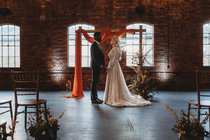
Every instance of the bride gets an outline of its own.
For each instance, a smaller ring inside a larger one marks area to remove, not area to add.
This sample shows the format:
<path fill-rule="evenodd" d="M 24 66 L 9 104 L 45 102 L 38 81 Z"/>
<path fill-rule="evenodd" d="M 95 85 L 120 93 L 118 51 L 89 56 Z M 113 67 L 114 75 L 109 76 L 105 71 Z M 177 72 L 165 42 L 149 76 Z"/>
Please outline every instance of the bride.
<path fill-rule="evenodd" d="M 104 103 L 105 103 L 112 106 L 144 106 L 152 104 L 150 103 L 151 102 L 144 99 L 144 98 L 138 95 L 135 95 L 131 94 L 126 84 L 119 62 L 121 58 L 121 52 L 118 38 L 114 37 L 115 38 L 112 38 L 110 45 L 111 43 L 112 48 L 108 55 L 110 59 L 107 69 L 107 73 L 105 89 Z"/>

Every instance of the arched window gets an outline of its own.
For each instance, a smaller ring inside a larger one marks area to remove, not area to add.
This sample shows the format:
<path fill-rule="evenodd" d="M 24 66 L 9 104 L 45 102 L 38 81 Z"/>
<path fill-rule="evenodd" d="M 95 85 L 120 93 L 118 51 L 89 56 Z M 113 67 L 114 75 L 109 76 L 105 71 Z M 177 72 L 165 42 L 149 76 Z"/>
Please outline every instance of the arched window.
<path fill-rule="evenodd" d="M 203 66 L 210 66 L 210 22 L 205 24 L 203 26 Z"/>
<path fill-rule="evenodd" d="M 82 29 L 87 30 L 94 30 L 95 28 L 94 26 L 83 24 L 75 24 L 77 25 L 73 25 L 68 28 L 68 63 L 69 67 L 75 67 L 75 43 L 76 35 L 75 31 L 79 29 L 79 27 L 82 27 Z M 82 51 L 82 67 L 90 67 L 90 49 L 91 43 L 90 43 L 85 39 L 83 35 L 82 36 L 81 43 L 82 43 L 81 47 Z M 93 33 L 89 33 L 90 36 L 93 36 Z"/>
<path fill-rule="evenodd" d="M 18 26 L 12 25 L 1 25 L 0 28 L 0 68 L 13 68 L 20 67 L 20 28 Z"/>
<path fill-rule="evenodd" d="M 146 58 L 144 62 L 143 66 L 153 66 L 154 64 L 154 27 L 148 24 L 138 23 L 134 24 L 133 24 L 126 26 L 126 29 L 140 29 L 140 25 L 142 25 L 143 29 L 146 29 L 146 32 L 143 32 L 142 35 L 142 51 L 141 53 L 144 55 L 146 55 Z M 139 50 L 140 45 L 139 42 L 140 42 L 139 39 L 140 39 L 139 32 L 136 32 L 134 35 L 130 34 L 126 34 L 126 65 L 129 66 L 135 66 L 133 63 L 132 58 L 138 53 L 140 53 Z"/>

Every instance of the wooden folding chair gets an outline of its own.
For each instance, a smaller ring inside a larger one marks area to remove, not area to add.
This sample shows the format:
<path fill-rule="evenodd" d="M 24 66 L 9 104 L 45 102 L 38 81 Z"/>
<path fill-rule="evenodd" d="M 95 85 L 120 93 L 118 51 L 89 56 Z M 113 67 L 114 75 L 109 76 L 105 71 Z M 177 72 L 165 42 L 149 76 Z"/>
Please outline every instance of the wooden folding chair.
<path fill-rule="evenodd" d="M 12 124 L 13 122 L 13 118 L 12 105 L 12 100 L 0 100 L 0 109 L 3 109 L 1 108 L 6 109 L 2 111 L 1 110 L 0 115 L 4 114 L 8 112 L 10 112 L 11 122 Z"/>
<path fill-rule="evenodd" d="M 17 115 L 21 113 L 25 113 L 25 130 L 27 127 L 27 113 L 35 113 L 36 117 L 37 122 L 39 118 L 39 112 L 40 107 L 43 107 L 45 111 L 45 117 L 47 117 L 47 106 L 46 104 L 47 100 L 45 99 L 39 99 L 39 72 L 37 71 L 12 71 L 12 79 L 14 91 L 15 99 L 15 114 L 14 121 L 16 121 L 17 117 Z M 22 111 L 18 111 L 18 107 L 23 107 L 26 108 Z M 35 108 L 36 110 L 32 112 L 27 110 L 29 109 L 27 108 Z M 22 98 L 25 97 L 24 99 L 20 99 L 20 95 Z M 29 98 L 29 96 L 31 97 L 33 98 Z"/>
<path fill-rule="evenodd" d="M 196 72 L 196 82 L 197 96 L 197 100 L 189 100 L 188 103 L 188 119 L 190 116 L 191 109 L 196 109 L 197 111 L 198 119 L 200 122 L 200 116 L 203 115 L 208 115 L 209 117 L 210 111 L 210 98 L 207 97 L 210 97 L 210 72 L 204 71 L 199 71 L 201 72 Z M 202 108 L 205 112 L 203 113 L 201 112 Z M 210 127 L 210 119 L 209 121 L 209 129 Z"/>
<path fill-rule="evenodd" d="M 2 115 L 8 112 L 10 112 L 11 122 L 11 124 L 13 124 L 13 120 L 12 105 L 12 100 L 0 100 L 0 109 L 3 109 L 1 110 L 0 111 L 0 115 Z M 4 133 L 0 134 L 0 139 L 5 140 L 7 139 L 6 126 L 7 122 L 6 121 L 1 119 L 0 122 L 0 128 L 1 132 L 2 132 Z"/>

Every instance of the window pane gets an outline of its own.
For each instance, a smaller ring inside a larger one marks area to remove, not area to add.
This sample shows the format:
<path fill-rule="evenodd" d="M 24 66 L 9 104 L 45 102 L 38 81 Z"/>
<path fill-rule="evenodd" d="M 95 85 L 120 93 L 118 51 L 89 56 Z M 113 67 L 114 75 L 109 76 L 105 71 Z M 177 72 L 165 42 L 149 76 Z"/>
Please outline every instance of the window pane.
<path fill-rule="evenodd" d="M 15 27 L 15 35 L 19 37 L 20 35 L 20 31 L 19 27 Z"/>
<path fill-rule="evenodd" d="M 88 56 L 89 55 L 88 52 L 88 48 L 89 50 L 88 46 L 82 46 L 82 56 Z"/>
<path fill-rule="evenodd" d="M 70 34 L 75 34 L 75 26 L 73 26 L 69 27 L 69 31 L 68 29 L 69 33 Z"/>
<path fill-rule="evenodd" d="M 210 45 L 210 33 L 208 34 L 204 34 L 203 37 L 203 44 L 206 45 Z"/>
<path fill-rule="evenodd" d="M 71 46 L 75 46 L 75 40 L 69 40 L 69 45 Z"/>
<path fill-rule="evenodd" d="M 139 45 L 139 40 L 138 36 L 133 39 L 133 44 L 138 45 Z"/>
<path fill-rule="evenodd" d="M 8 67 L 8 57 L 3 57 L 3 67 Z"/>
<path fill-rule="evenodd" d="M 20 57 L 15 57 L 15 67 L 20 67 Z"/>
<path fill-rule="evenodd" d="M 203 27 L 203 33 L 210 33 L 210 23 L 206 23 L 208 24 L 204 24 Z"/>
<path fill-rule="evenodd" d="M 69 66 L 71 67 L 75 67 L 75 56 L 69 56 Z"/>
<path fill-rule="evenodd" d="M 75 46 L 69 46 L 69 55 L 71 56 L 75 56 Z"/>
<path fill-rule="evenodd" d="M 14 57 L 12 56 L 13 57 L 9 57 L 9 67 L 14 67 L 15 66 L 14 63 Z"/>
<path fill-rule="evenodd" d="M 82 45 L 87 45 L 88 43 L 89 42 L 85 39 L 82 40 Z"/>
<path fill-rule="evenodd" d="M 129 66 L 134 66 L 132 63 L 132 57 L 134 56 L 128 56 L 127 54 L 126 61 L 126 65 Z"/>
<path fill-rule="evenodd" d="M 2 36 L 3 40 L 3 45 L 8 45 L 8 36 Z"/>
<path fill-rule="evenodd" d="M 20 49 L 17 45 L 15 48 L 15 56 L 20 56 Z"/>
<path fill-rule="evenodd" d="M 19 40 L 15 40 L 14 44 L 15 42 L 15 45 L 20 45 L 20 41 Z"/>
<path fill-rule="evenodd" d="M 127 39 L 126 42 L 127 45 L 133 44 L 133 39 Z"/>
<path fill-rule="evenodd" d="M 19 41 L 20 40 L 20 36 L 14 36 L 15 38 L 15 40 Z"/>
<path fill-rule="evenodd" d="M 82 66 L 84 67 L 88 67 L 88 62 L 87 57 L 83 56 L 82 57 Z"/>
<path fill-rule="evenodd" d="M 14 45 L 14 36 L 9 36 L 8 39 L 9 45 Z"/>
<path fill-rule="evenodd" d="M 14 48 L 15 47 L 9 47 L 9 56 L 15 56 L 14 51 L 15 51 Z"/>
<path fill-rule="evenodd" d="M 129 49 L 132 47 L 128 46 L 127 45 L 126 54 L 128 55 L 132 55 L 133 54 L 132 51 L 133 53 L 132 49 Z"/>
<path fill-rule="evenodd" d="M 8 56 L 8 47 L 3 47 L 3 56 Z"/>
<path fill-rule="evenodd" d="M 69 35 L 69 40 L 75 41 L 76 38 L 75 35 Z"/>
<path fill-rule="evenodd" d="M 14 27 L 15 26 L 10 25 L 9 28 L 9 35 L 14 35 L 15 30 Z"/>
<path fill-rule="evenodd" d="M 8 25 L 3 25 L 2 28 L 3 32 L 1 33 L 4 35 L 8 35 L 9 34 L 8 31 Z"/>

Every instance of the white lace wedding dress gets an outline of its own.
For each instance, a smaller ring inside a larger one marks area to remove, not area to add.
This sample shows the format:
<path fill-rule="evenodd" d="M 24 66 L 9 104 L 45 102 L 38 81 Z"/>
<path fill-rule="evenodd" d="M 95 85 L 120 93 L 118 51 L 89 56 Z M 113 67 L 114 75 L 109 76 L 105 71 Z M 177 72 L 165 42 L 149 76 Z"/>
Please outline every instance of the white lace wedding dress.
<path fill-rule="evenodd" d="M 120 50 L 118 47 L 114 47 L 109 53 L 108 55 L 110 59 L 108 66 L 109 69 L 110 67 L 110 71 L 107 72 L 106 82 L 105 89 L 104 103 L 113 106 L 144 106 L 152 104 L 150 102 L 150 101 L 145 100 L 144 98 L 138 95 L 131 94 L 129 90 L 125 81 L 124 76 L 121 69 L 119 62 L 119 60 L 121 56 Z"/>

